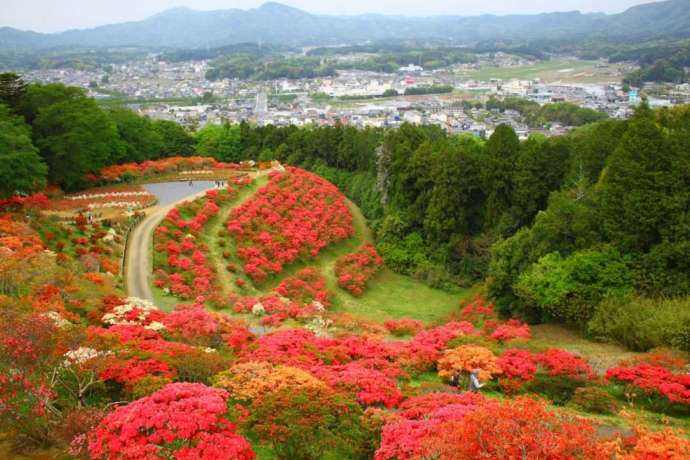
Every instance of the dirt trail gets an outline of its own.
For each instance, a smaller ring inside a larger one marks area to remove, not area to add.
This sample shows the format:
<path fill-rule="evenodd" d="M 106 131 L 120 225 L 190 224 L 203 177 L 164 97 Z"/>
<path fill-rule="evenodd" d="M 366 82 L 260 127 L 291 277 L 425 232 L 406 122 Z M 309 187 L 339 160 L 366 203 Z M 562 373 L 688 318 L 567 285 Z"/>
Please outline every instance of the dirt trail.
<path fill-rule="evenodd" d="M 157 206 L 151 209 L 143 221 L 138 224 L 130 234 L 127 243 L 127 250 L 125 264 L 125 279 L 127 295 L 131 297 L 136 297 L 150 301 L 154 301 L 149 281 L 152 271 L 152 239 L 154 230 L 166 216 L 167 212 L 181 202 L 193 200 L 204 195 L 207 191 L 205 190 L 183 198 L 176 202 L 163 207 Z"/>

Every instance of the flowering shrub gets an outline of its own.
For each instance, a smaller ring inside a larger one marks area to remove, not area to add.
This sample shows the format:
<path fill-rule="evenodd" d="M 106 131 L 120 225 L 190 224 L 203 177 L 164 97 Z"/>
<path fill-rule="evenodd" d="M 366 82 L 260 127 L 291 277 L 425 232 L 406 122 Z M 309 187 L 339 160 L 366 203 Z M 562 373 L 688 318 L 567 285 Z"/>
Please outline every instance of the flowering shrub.
<path fill-rule="evenodd" d="M 432 414 L 445 407 L 458 405 L 473 406 L 484 404 L 487 400 L 479 393 L 468 392 L 458 393 L 454 393 L 433 392 L 406 399 L 399 407 L 398 415 L 404 418 L 412 420 L 419 420 L 427 418 Z"/>
<path fill-rule="evenodd" d="M 604 448 L 598 443 L 593 425 L 586 420 L 573 418 L 547 409 L 544 402 L 525 397 L 519 397 L 514 400 L 509 400 L 499 403 L 484 405 L 481 410 L 468 411 L 461 418 L 449 421 L 427 435 L 421 442 L 431 457 L 452 460 L 480 458 L 503 459 L 525 458 L 544 459 L 583 458 L 610 458 Z"/>
<path fill-rule="evenodd" d="M 447 350 L 437 363 L 439 376 L 445 379 L 450 379 L 454 374 L 465 372 L 469 373 L 476 369 L 481 369 L 479 376 L 482 380 L 487 380 L 491 379 L 493 375 L 501 374 L 502 370 L 496 357 L 491 351 L 481 346 L 469 345 L 464 345 L 454 349 Z"/>
<path fill-rule="evenodd" d="M 176 339 L 196 343 L 201 343 L 210 345 L 219 334 L 219 326 L 213 315 L 204 308 L 199 306 L 191 306 L 179 305 L 174 311 L 168 314 L 163 318 L 162 322 L 170 335 Z"/>
<path fill-rule="evenodd" d="M 233 425 L 222 416 L 226 411 L 227 393 L 222 390 L 210 388 L 201 384 L 178 383 L 169 385 L 149 396 L 120 407 L 104 418 L 88 436 L 88 450 L 91 457 L 97 459 L 162 459 L 173 458 L 177 460 L 209 459 L 248 460 L 254 459 L 255 455 L 246 439 L 235 433 Z"/>
<path fill-rule="evenodd" d="M 318 301 L 323 306 L 329 305 L 329 295 L 325 278 L 312 267 L 307 267 L 302 269 L 292 276 L 287 277 L 273 290 L 278 294 L 291 300 L 300 305 L 307 305 Z"/>
<path fill-rule="evenodd" d="M 654 432 L 637 428 L 635 437 L 624 445 L 619 440 L 618 452 L 617 459 L 626 460 L 638 460 L 659 459 L 678 460 L 690 458 L 690 441 L 684 436 L 668 428 L 662 431 Z"/>
<path fill-rule="evenodd" d="M 108 360 L 107 367 L 100 373 L 99 378 L 105 381 L 112 380 L 124 386 L 129 392 L 137 382 L 143 378 L 152 376 L 172 379 L 176 375 L 175 371 L 166 364 L 160 361 L 152 359 L 133 359 L 125 360 L 115 358 Z"/>
<path fill-rule="evenodd" d="M 139 325 L 152 330 L 160 330 L 165 326 L 160 322 L 165 314 L 149 301 L 133 297 L 129 297 L 121 304 L 113 307 L 111 311 L 103 315 L 102 320 L 105 325 Z"/>
<path fill-rule="evenodd" d="M 381 371 L 364 366 L 355 361 L 341 366 L 315 366 L 310 370 L 313 374 L 333 387 L 346 391 L 353 392 L 356 396 L 359 403 L 365 405 L 381 404 L 389 408 L 397 405 L 402 399 L 402 394 L 398 389 L 394 380 Z"/>
<path fill-rule="evenodd" d="M 428 445 L 428 439 L 438 435 L 438 431 L 444 429 L 445 425 L 452 421 L 461 419 L 468 413 L 489 404 L 481 395 L 468 393 L 459 394 L 435 393 L 410 398 L 400 406 L 399 419 L 393 419 L 383 427 L 380 448 L 375 452 L 374 460 L 415 460 L 423 458 L 434 458 L 433 451 Z"/>
<path fill-rule="evenodd" d="M 418 320 L 407 318 L 403 318 L 396 320 L 385 320 L 384 325 L 389 332 L 394 335 L 398 336 L 413 335 L 419 332 L 424 329 L 424 323 Z"/>
<path fill-rule="evenodd" d="M 647 393 L 662 396 L 675 403 L 686 405 L 690 405 L 690 374 L 675 374 L 665 368 L 646 364 L 639 364 L 638 366 L 632 367 L 620 367 L 609 369 L 606 374 L 606 378 L 610 380 L 632 384 L 634 386 Z"/>
<path fill-rule="evenodd" d="M 461 308 L 460 316 L 463 320 L 475 322 L 483 321 L 490 318 L 494 317 L 494 305 L 485 303 L 484 299 L 477 297 L 474 301 L 464 304 L 466 303 L 461 302 Z"/>
<path fill-rule="evenodd" d="M 233 307 L 235 312 L 251 313 L 257 316 L 267 315 L 260 322 L 265 325 L 278 325 L 288 318 L 303 319 L 324 312 L 326 307 L 329 303 L 329 293 L 327 289 L 325 280 L 314 268 L 308 267 L 299 271 L 294 275 L 286 278 L 275 288 L 273 292 L 260 298 L 246 297 L 239 299 Z"/>
<path fill-rule="evenodd" d="M 637 355 L 628 360 L 623 361 L 618 365 L 621 367 L 634 367 L 640 364 L 646 364 L 659 367 L 663 367 L 670 370 L 682 370 L 688 363 L 684 358 L 671 350 L 665 349 L 657 349 L 646 353 Z"/>
<path fill-rule="evenodd" d="M 581 380 L 590 379 L 593 375 L 592 370 L 588 363 L 582 358 L 578 356 L 559 349 L 550 349 L 536 356 L 536 362 L 545 368 L 549 376 L 562 376 L 574 379 Z"/>
<path fill-rule="evenodd" d="M 530 339 L 530 331 L 528 325 L 520 322 L 519 320 L 510 320 L 504 324 L 499 325 L 491 334 L 489 337 L 494 340 L 501 342 L 504 342 L 515 339 Z"/>
<path fill-rule="evenodd" d="M 252 405 L 246 425 L 263 440 L 270 442 L 278 458 L 293 459 L 322 459 L 327 451 L 335 458 L 357 458 L 357 453 L 366 438 L 361 416 L 361 408 L 351 399 L 344 395 L 334 392 L 330 387 L 309 385 L 304 387 L 288 388 L 266 395 L 259 404 Z"/>
<path fill-rule="evenodd" d="M 325 386 L 325 384 L 306 371 L 293 367 L 280 365 L 275 366 L 267 362 L 255 362 L 240 363 L 235 365 L 228 370 L 217 374 L 213 380 L 214 386 L 228 391 L 232 399 L 247 402 L 260 400 L 271 392 L 278 392 L 284 390 L 295 390 L 301 388 Z"/>
<path fill-rule="evenodd" d="M 498 365 L 502 371 L 502 376 L 509 380 L 514 381 L 512 386 L 507 382 L 500 382 L 502 387 L 510 388 L 514 390 L 519 389 L 523 384 L 532 380 L 536 373 L 537 369 L 534 356 L 528 351 L 517 349 L 508 349 L 502 354 L 498 360 Z"/>
<path fill-rule="evenodd" d="M 418 370 L 430 369 L 441 355 L 441 351 L 445 349 L 450 341 L 458 337 L 466 335 L 474 335 L 476 332 L 473 325 L 465 320 L 460 322 L 450 322 L 438 327 L 422 331 L 413 337 L 410 341 L 407 347 L 409 351 L 411 359 L 409 364 L 414 368 Z"/>
<path fill-rule="evenodd" d="M 366 244 L 360 248 L 357 252 L 347 254 L 339 258 L 336 262 L 335 272 L 339 286 L 348 291 L 355 296 L 359 296 L 363 294 L 367 281 L 383 266 L 384 262 L 377 252 L 374 246 L 370 244 Z"/>
<path fill-rule="evenodd" d="M 286 173 L 272 173 L 269 184 L 261 188 L 254 197 L 232 211 L 227 224 L 227 229 L 236 239 L 238 256 L 244 261 L 244 272 L 254 280 L 260 282 L 271 274 L 280 273 L 284 266 L 300 258 L 313 258 L 325 247 L 331 243 L 350 237 L 354 231 L 351 216 L 341 192 L 333 185 L 320 177 L 297 168 L 288 168 Z"/>
<path fill-rule="evenodd" d="M 232 199 L 237 191 L 213 189 L 206 192 L 205 196 L 193 201 L 182 203 L 169 211 L 164 221 L 155 231 L 155 249 L 157 254 L 154 258 L 154 285 L 184 300 L 212 297 L 217 290 L 216 268 L 208 258 L 209 249 L 207 245 L 198 241 L 198 237 L 208 220 L 219 213 L 222 204 Z"/>

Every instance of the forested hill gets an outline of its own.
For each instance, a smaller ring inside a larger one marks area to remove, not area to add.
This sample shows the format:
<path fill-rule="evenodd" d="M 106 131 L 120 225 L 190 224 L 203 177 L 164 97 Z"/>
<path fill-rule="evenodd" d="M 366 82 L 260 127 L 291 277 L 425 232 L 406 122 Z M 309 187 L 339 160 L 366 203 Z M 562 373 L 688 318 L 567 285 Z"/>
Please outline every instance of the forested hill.
<path fill-rule="evenodd" d="M 473 17 L 452 16 L 404 17 L 378 15 L 342 16 L 315 15 L 277 3 L 267 3 L 258 8 L 246 10 L 234 9 L 214 11 L 197 11 L 186 8 L 178 8 L 166 11 L 141 21 L 107 25 L 90 29 L 69 31 L 57 34 L 41 34 L 16 30 L 9 27 L 0 28 L 0 49 L 36 49 L 60 46 L 91 46 L 95 47 L 136 46 L 170 48 L 197 48 L 215 47 L 244 42 L 254 42 L 292 44 L 323 44 L 395 38 L 433 38 L 454 39 L 462 42 L 508 38 L 533 39 L 549 39 L 563 37 L 620 37 L 687 36 L 690 32 L 690 3 L 686 0 L 670 0 L 633 7 L 622 13 L 611 15 L 570 12 L 529 15 L 513 15 L 503 16 L 485 15 Z"/>

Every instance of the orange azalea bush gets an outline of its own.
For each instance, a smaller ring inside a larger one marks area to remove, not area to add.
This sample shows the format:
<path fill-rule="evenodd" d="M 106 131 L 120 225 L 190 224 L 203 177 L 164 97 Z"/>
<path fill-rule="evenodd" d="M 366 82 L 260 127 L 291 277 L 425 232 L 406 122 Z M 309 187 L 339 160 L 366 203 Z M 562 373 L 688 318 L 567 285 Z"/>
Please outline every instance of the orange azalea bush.
<path fill-rule="evenodd" d="M 598 442 L 593 424 L 586 420 L 567 416 L 560 412 L 549 410 L 544 402 L 526 397 L 520 397 L 497 404 L 488 404 L 477 410 L 471 411 L 438 427 L 427 435 L 425 443 L 431 458 L 446 460 L 493 459 L 573 459 L 577 458 L 598 459 L 611 459 L 610 449 Z"/>
<path fill-rule="evenodd" d="M 669 428 L 659 432 L 654 432 L 637 429 L 637 436 L 628 442 L 628 445 L 632 444 L 632 447 L 621 446 L 622 442 L 618 440 L 618 454 L 616 458 L 622 460 L 647 460 L 651 459 L 676 460 L 684 460 L 690 458 L 690 440 L 674 431 Z"/>
<path fill-rule="evenodd" d="M 232 399 L 243 401 L 251 401 L 258 400 L 270 393 L 287 389 L 319 387 L 325 387 L 324 383 L 305 371 L 294 367 L 280 365 L 275 366 L 267 362 L 255 362 L 250 362 L 237 364 L 228 370 L 217 374 L 213 380 L 214 386 L 228 391 Z"/>
<path fill-rule="evenodd" d="M 502 373 L 501 367 L 499 366 L 498 359 L 490 350 L 484 347 L 473 345 L 465 345 L 446 351 L 442 357 L 437 361 L 438 373 L 441 378 L 449 379 L 457 373 L 465 372 L 469 373 L 478 368 L 481 369 L 479 376 L 482 380 L 490 380 L 493 375 L 497 375 Z"/>

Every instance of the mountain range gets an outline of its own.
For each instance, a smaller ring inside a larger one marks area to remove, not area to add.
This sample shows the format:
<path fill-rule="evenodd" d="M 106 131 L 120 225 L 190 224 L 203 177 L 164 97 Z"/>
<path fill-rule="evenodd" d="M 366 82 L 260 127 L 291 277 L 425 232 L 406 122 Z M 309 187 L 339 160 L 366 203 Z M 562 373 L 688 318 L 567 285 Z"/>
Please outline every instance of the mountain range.
<path fill-rule="evenodd" d="M 0 50 L 35 50 L 69 46 L 92 47 L 120 47 L 125 46 L 165 48 L 193 48 L 216 47 L 245 42 L 280 43 L 294 45 L 310 44 L 317 45 L 358 42 L 387 39 L 446 39 L 462 42 L 473 42 L 490 39 L 562 39 L 570 37 L 597 37 L 630 39 L 663 36 L 683 37 L 690 36 L 690 0 L 670 0 L 635 6 L 621 13 L 608 15 L 600 13 L 585 14 L 577 11 L 528 15 L 508 15 L 406 17 L 368 14 L 355 16 L 316 15 L 278 3 L 267 3 L 257 8 L 245 10 L 235 9 L 212 11 L 198 11 L 183 7 L 168 10 L 143 20 L 49 34 L 18 30 L 10 27 L 0 27 Z"/>

